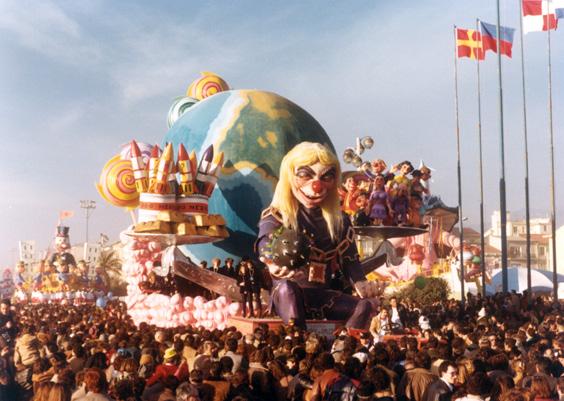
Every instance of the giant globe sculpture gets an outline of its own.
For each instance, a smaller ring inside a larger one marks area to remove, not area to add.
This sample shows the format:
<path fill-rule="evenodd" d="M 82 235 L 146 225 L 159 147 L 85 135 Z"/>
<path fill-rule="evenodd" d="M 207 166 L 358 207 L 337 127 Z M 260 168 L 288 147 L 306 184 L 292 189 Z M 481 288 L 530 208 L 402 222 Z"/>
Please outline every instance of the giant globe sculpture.
<path fill-rule="evenodd" d="M 274 93 L 256 90 L 232 90 L 217 93 L 194 104 L 174 123 L 165 136 L 164 142 L 172 142 L 176 150 L 181 142 L 188 149 L 195 149 L 199 158 L 209 145 L 213 145 L 216 152 L 224 152 L 224 164 L 215 190 L 209 201 L 209 212 L 223 214 L 231 235 L 228 239 L 210 244 L 184 246 L 181 250 L 195 262 L 214 258 L 241 257 L 252 253 L 261 211 L 269 206 L 278 177 L 281 160 L 290 149 L 302 141 L 321 142 L 334 149 L 330 139 L 323 128 L 308 112 L 289 100 Z"/>

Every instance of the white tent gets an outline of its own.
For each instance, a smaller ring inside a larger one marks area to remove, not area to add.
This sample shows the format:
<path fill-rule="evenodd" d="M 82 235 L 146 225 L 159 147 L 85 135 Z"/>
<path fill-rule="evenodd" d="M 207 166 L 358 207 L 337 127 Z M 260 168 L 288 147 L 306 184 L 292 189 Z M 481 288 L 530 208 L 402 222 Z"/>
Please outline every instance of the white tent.
<path fill-rule="evenodd" d="M 510 291 L 514 290 L 517 292 L 521 293 L 527 289 L 527 271 L 526 267 L 508 267 L 508 290 Z M 553 290 L 552 273 L 546 274 L 548 272 L 531 268 L 531 289 L 535 292 L 549 292 Z M 491 283 L 486 286 L 486 292 L 491 294 L 493 293 L 502 291 L 502 273 L 501 269 L 494 269 Z M 558 282 L 560 283 L 564 282 L 564 278 L 562 275 L 558 275 Z"/>

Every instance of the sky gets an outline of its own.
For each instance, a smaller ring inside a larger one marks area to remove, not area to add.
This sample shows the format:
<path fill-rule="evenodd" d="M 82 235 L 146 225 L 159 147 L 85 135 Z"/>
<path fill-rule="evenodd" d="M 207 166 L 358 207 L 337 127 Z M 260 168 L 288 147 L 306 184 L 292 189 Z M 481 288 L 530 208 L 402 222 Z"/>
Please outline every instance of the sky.
<path fill-rule="evenodd" d="M 0 267 L 16 263 L 18 240 L 35 240 L 39 249 L 46 249 L 54 235 L 59 210 L 74 210 L 75 216 L 65 221 L 71 228 L 72 243 L 85 241 L 85 214 L 79 200 L 90 199 L 98 203 L 89 220 L 90 241 L 104 233 L 115 241 L 131 221 L 127 213 L 104 202 L 94 187 L 104 163 L 131 139 L 160 144 L 167 131 L 167 113 L 173 99 L 184 94 L 189 84 L 203 71 L 212 71 L 223 77 L 233 89 L 261 89 L 278 93 L 309 111 L 326 130 L 339 153 L 354 143 L 354 137 L 369 135 L 376 141 L 366 158 L 383 158 L 389 165 L 407 159 L 417 164 L 421 159 L 434 169 L 432 188 L 449 206 L 457 205 L 456 146 L 454 102 L 454 25 L 473 29 L 477 17 L 494 24 L 497 18 L 494 0 L 460 1 L 287 1 L 283 2 L 243 1 L 41 1 L 0 0 L 0 132 L 3 150 L 0 160 Z M 546 33 L 529 33 L 525 39 L 531 205 L 533 217 L 549 216 L 549 154 Z M 505 119 L 505 158 L 508 210 L 517 215 L 524 213 L 524 161 L 520 42 L 517 30 L 511 59 L 504 57 L 502 68 Z M 479 227 L 479 190 L 476 65 L 468 59 L 459 59 L 459 95 L 463 208 L 467 226 Z M 482 121 L 486 228 L 493 210 L 499 210 L 500 146 L 497 58 L 491 51 L 481 66 Z M 557 227 L 564 223 L 563 195 L 564 75 L 564 31 L 552 32 L 552 71 L 556 176 Z M 519 28 L 519 13 L 517 0 L 501 0 L 501 25 Z"/>

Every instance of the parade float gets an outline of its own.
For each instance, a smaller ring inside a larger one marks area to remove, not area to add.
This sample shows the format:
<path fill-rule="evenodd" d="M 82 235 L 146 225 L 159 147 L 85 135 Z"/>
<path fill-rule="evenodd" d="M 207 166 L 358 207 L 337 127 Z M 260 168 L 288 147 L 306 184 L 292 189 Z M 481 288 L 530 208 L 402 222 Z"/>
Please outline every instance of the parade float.
<path fill-rule="evenodd" d="M 128 283 L 126 301 L 129 313 L 137 325 L 143 321 L 163 328 L 190 324 L 212 329 L 234 324 L 234 317 L 241 315 L 241 293 L 235 279 L 201 267 L 199 263 L 217 258 L 238 260 L 257 253 L 254 249 L 261 212 L 269 207 L 279 178 L 280 166 L 285 155 L 297 145 L 304 142 L 321 143 L 331 154 L 335 151 L 327 134 L 318 122 L 302 108 L 277 94 L 258 90 L 232 90 L 223 79 L 212 73 L 205 73 L 190 85 L 185 95 L 174 100 L 167 117 L 169 129 L 160 145 L 132 141 L 111 157 L 102 170 L 97 188 L 105 201 L 130 211 L 133 224 L 122 233 L 124 263 L 122 269 Z M 416 223 L 408 204 L 398 205 L 393 215 L 370 218 L 362 225 L 358 224 L 356 236 L 348 239 L 357 245 L 362 257 L 359 280 L 364 282 L 365 273 L 372 283 L 409 281 L 419 274 L 433 275 L 437 257 L 435 248 L 444 243 L 455 249 L 458 245 L 449 232 L 457 218 L 456 213 L 435 200 L 425 202 L 426 211 Z M 411 186 L 411 171 L 399 165 L 399 173 L 387 172 L 392 193 L 401 193 Z M 347 189 L 345 180 L 342 203 L 356 225 L 356 189 Z M 366 191 L 380 190 L 382 182 L 371 188 L 379 169 L 363 168 L 360 174 L 367 178 Z M 271 294 L 263 289 L 260 302 L 267 305 Z M 278 239 L 275 235 L 269 249 L 275 248 Z M 365 291 L 359 287 L 351 289 L 359 294 Z M 327 317 L 317 314 L 316 318 L 322 320 Z M 371 143 L 366 139 L 363 146 Z"/>
<path fill-rule="evenodd" d="M 71 251 L 69 232 L 70 228 L 66 226 L 58 225 L 56 235 L 44 258 L 33 264 L 29 264 L 30 268 L 36 265 L 36 270 L 31 277 L 26 275 L 26 264 L 22 261 L 18 262 L 13 281 L 14 299 L 18 302 L 70 304 L 79 305 L 85 303 L 105 302 L 109 289 L 109 278 L 106 272 L 99 266 L 95 268 L 95 273 L 92 277 L 88 264 L 84 260 L 76 261 Z"/>

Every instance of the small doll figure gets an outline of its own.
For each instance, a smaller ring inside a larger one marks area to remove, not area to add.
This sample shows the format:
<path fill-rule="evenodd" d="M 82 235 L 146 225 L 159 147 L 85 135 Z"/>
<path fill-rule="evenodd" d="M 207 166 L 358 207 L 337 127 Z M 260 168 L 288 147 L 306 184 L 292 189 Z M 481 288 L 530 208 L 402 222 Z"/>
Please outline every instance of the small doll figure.
<path fill-rule="evenodd" d="M 398 172 L 388 183 L 388 193 L 393 197 L 394 197 L 400 186 L 404 186 L 409 194 L 411 181 L 408 176 L 414 169 L 411 163 L 406 160 L 394 166 L 391 170 L 391 172 Z"/>
<path fill-rule="evenodd" d="M 385 190 L 385 177 L 381 174 L 377 174 L 374 179 L 373 186 L 373 190 L 370 196 L 369 203 L 369 216 L 372 221 L 372 225 L 382 225 L 383 221 L 388 217 L 388 211 L 389 207 L 388 202 L 388 196 Z"/>
<path fill-rule="evenodd" d="M 411 173 L 412 178 L 410 183 L 411 189 L 411 194 L 416 194 L 422 197 L 425 191 L 425 189 L 423 185 L 422 184 L 421 179 L 422 173 L 418 170 L 413 170 Z"/>
<path fill-rule="evenodd" d="M 419 170 L 421 174 L 420 180 L 421 184 L 423 187 L 424 191 L 423 191 L 426 196 L 430 196 L 430 185 L 431 173 L 431 169 L 423 164 L 419 167 Z"/>
<path fill-rule="evenodd" d="M 60 283 L 61 291 L 68 291 L 69 289 L 69 284 L 71 276 L 70 275 L 69 271 L 69 267 L 66 263 L 62 263 L 58 265 L 58 270 L 57 279 L 58 279 Z"/>
<path fill-rule="evenodd" d="M 77 267 L 78 271 L 77 277 L 76 280 L 76 284 L 79 289 L 84 290 L 88 289 L 89 283 L 89 276 L 88 278 L 89 267 L 86 262 L 87 261 L 81 260 L 80 260 Z"/>
<path fill-rule="evenodd" d="M 408 213 L 409 201 L 408 188 L 405 184 L 401 184 L 396 188 L 395 192 L 395 196 L 392 197 L 390 204 L 392 210 L 391 212 L 393 219 L 394 224 L 399 225 L 406 225 L 408 221 L 407 217 Z"/>
<path fill-rule="evenodd" d="M 369 216 L 369 201 L 368 192 L 360 192 L 356 200 L 357 211 L 354 215 L 352 219 L 353 225 L 358 226 L 367 226 L 371 224 L 371 220 Z"/>
<path fill-rule="evenodd" d="M 416 193 L 412 193 L 410 197 L 408 216 L 409 224 L 414 227 L 423 227 L 421 213 L 422 204 L 422 200 L 420 195 Z"/>
<path fill-rule="evenodd" d="M 24 276 L 25 272 L 25 264 L 23 261 L 19 261 L 16 267 L 16 274 L 14 280 L 14 282 L 16 290 L 19 290 L 25 292 L 27 289 L 27 284 Z"/>
<path fill-rule="evenodd" d="M 33 290 L 36 291 L 41 290 L 43 283 L 43 279 L 45 274 L 45 263 L 46 263 L 45 259 L 43 259 L 39 261 L 38 272 L 33 278 Z"/>
<path fill-rule="evenodd" d="M 356 198 L 359 193 L 358 187 L 355 178 L 351 176 L 351 177 L 346 178 L 342 188 L 339 189 L 339 196 L 341 201 L 342 209 L 347 215 L 351 216 L 355 214 L 357 209 L 356 204 Z"/>
<path fill-rule="evenodd" d="M 393 174 L 389 173 L 388 174 L 384 173 L 387 167 L 387 165 L 384 160 L 380 159 L 374 159 L 370 164 L 370 168 L 365 170 L 364 172 L 368 178 L 369 177 L 372 181 L 378 175 L 382 175 L 385 177 L 386 181 L 390 178 L 393 178 Z"/>
<path fill-rule="evenodd" d="M 109 289 L 109 277 L 107 273 L 103 267 L 101 266 L 96 266 L 95 269 L 95 276 L 93 281 L 94 287 L 98 292 L 107 293 Z"/>

